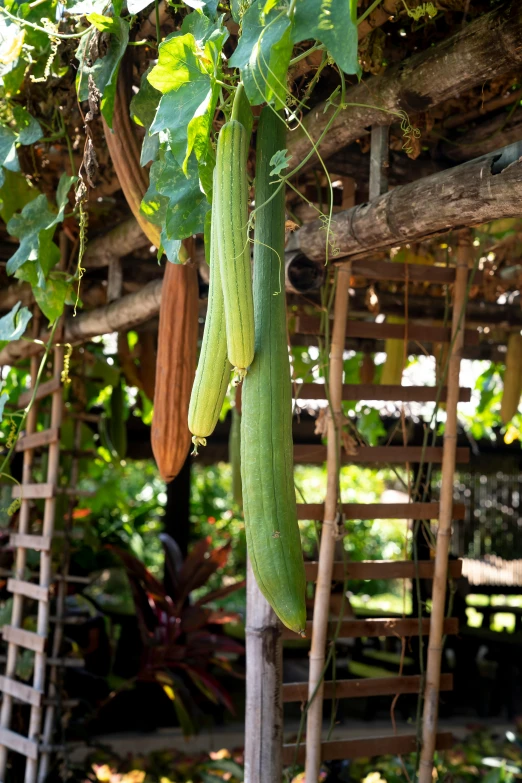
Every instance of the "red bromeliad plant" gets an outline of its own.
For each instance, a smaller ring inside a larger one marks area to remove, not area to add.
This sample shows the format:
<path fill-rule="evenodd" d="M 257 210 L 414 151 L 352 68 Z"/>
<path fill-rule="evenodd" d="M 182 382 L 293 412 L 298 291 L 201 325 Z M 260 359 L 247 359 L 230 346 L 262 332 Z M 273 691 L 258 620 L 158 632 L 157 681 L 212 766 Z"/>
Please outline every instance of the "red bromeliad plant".
<path fill-rule="evenodd" d="M 226 564 L 230 550 L 230 543 L 218 549 L 210 549 L 211 541 L 210 536 L 198 542 L 184 561 L 178 546 L 170 536 L 163 534 L 161 538 L 165 549 L 165 568 L 169 584 L 168 588 L 153 576 L 141 561 L 128 552 L 117 548 L 112 549 L 122 560 L 131 586 L 143 646 L 141 667 L 137 679 L 158 682 L 173 701 L 179 720 L 185 733 L 192 733 L 193 726 L 186 708 L 181 699 L 179 686 L 194 686 L 215 704 L 221 703 L 232 712 L 234 711 L 229 695 L 211 671 L 216 668 L 235 675 L 228 656 L 244 653 L 244 646 L 227 636 L 223 629 L 224 624 L 238 619 L 237 615 L 212 608 L 208 605 L 244 586 L 245 581 L 239 581 L 229 586 L 208 592 L 198 599 L 191 599 L 191 593 L 204 586 L 210 577 Z"/>

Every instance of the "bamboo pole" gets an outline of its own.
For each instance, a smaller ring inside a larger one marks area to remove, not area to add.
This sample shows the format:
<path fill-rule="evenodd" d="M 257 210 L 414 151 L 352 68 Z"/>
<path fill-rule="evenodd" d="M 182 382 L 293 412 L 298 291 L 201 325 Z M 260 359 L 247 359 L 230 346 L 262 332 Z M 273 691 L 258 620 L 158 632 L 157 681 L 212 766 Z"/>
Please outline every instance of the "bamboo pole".
<path fill-rule="evenodd" d="M 282 657 L 281 628 L 276 616 L 258 587 L 248 559 L 247 566 L 247 607 L 246 650 L 247 670 L 246 693 L 245 734 L 245 783 L 280 783 L 282 776 L 283 707 L 281 686 L 282 680 Z"/>
<path fill-rule="evenodd" d="M 449 549 L 452 531 L 453 488 L 456 459 L 457 431 L 457 410 L 461 354 L 463 345 L 465 304 L 469 264 L 472 250 L 470 230 L 466 229 L 458 233 L 457 263 L 453 302 L 452 327 L 453 341 L 448 365 L 446 417 L 443 446 L 442 477 L 433 587 L 425 687 L 419 783 L 432 783 L 433 758 L 436 738 L 444 623 Z"/>
<path fill-rule="evenodd" d="M 323 677 L 333 564 L 336 539 L 336 519 L 339 501 L 340 429 L 342 422 L 343 357 L 345 341 L 351 264 L 347 262 L 338 266 L 334 311 L 334 321 L 330 353 L 329 376 L 329 390 L 330 404 L 327 434 L 327 487 L 320 547 L 317 579 L 314 606 L 308 695 L 309 701 L 306 738 L 306 783 L 317 783 L 321 759 L 321 741 L 323 694 Z"/>

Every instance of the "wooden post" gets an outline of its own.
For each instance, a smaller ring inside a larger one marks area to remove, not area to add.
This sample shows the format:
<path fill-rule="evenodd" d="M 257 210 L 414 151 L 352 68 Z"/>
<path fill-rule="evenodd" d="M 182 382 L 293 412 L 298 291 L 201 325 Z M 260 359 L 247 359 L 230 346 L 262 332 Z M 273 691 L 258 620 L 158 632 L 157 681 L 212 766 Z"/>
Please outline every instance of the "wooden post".
<path fill-rule="evenodd" d="M 317 783 L 321 759 L 321 741 L 323 694 L 323 675 L 334 555 L 336 539 L 336 520 L 338 508 L 338 500 L 340 453 L 340 441 L 339 432 L 342 422 L 343 357 L 347 316 L 351 263 L 347 262 L 338 267 L 334 309 L 334 321 L 330 357 L 329 385 L 330 405 L 327 435 L 327 485 L 314 606 L 308 697 L 310 701 L 307 718 L 306 749 L 306 783 Z"/>
<path fill-rule="evenodd" d="M 457 253 L 457 266 L 453 300 L 452 333 L 454 339 L 448 364 L 446 418 L 443 446 L 442 476 L 434 576 L 424 698 L 422 746 L 419 775 L 419 783 L 432 783 L 433 758 L 435 747 L 438 716 L 438 707 L 445 609 L 449 551 L 452 529 L 453 489 L 456 458 L 457 430 L 457 406 L 459 394 L 459 384 L 460 366 L 464 335 L 464 318 L 469 264 L 471 256 L 471 232 L 466 228 L 459 233 Z"/>
<path fill-rule="evenodd" d="M 282 672 L 282 655 L 281 632 L 279 621 L 258 587 L 248 559 L 247 566 L 247 612 L 246 645 L 247 674 L 246 687 L 245 740 L 245 783 L 279 783 L 282 779 L 282 759 L 283 713 L 281 688 Z"/>
<path fill-rule="evenodd" d="M 386 126 L 372 126 L 371 135 L 370 168 L 369 193 L 369 200 L 371 201 L 384 193 L 388 190 L 389 147 L 389 128 Z"/>

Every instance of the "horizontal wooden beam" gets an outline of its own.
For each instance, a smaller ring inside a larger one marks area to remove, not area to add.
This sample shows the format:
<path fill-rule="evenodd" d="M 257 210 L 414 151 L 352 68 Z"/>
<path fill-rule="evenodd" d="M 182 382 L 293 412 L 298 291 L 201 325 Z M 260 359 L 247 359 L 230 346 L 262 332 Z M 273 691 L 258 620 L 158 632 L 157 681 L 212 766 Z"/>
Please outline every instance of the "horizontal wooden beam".
<path fill-rule="evenodd" d="M 28 549 L 32 549 L 36 551 L 50 551 L 51 547 L 51 537 L 42 535 L 34 535 L 19 533 L 10 533 L 9 544 L 12 547 L 16 547 Z"/>
<path fill-rule="evenodd" d="M 40 706 L 43 698 L 43 692 L 37 690 L 25 684 L 6 676 L 0 675 L 0 692 L 5 693 L 26 703 L 36 706 Z"/>
<path fill-rule="evenodd" d="M 341 457 L 342 464 L 381 464 L 422 463 L 442 463 L 442 447 L 390 446 L 361 446 L 356 448 L 356 454 L 348 455 L 343 451 Z M 326 460 L 326 447 L 321 444 L 314 445 L 302 444 L 295 444 L 294 449 L 294 463 L 299 464 L 323 464 Z M 465 447 L 458 447 L 456 457 L 457 463 L 464 464 L 469 462 L 469 449 Z"/>
<path fill-rule="evenodd" d="M 432 402 L 436 400 L 438 391 L 437 387 L 370 384 L 344 384 L 342 388 L 342 401 L 349 401 L 376 400 L 402 402 Z M 323 400 L 327 399 L 325 384 L 315 383 L 294 384 L 294 398 L 301 399 Z M 471 388 L 459 388 L 459 402 L 469 402 L 471 398 Z M 447 398 L 447 388 L 443 387 L 440 392 L 439 401 L 444 402 Z"/>
<path fill-rule="evenodd" d="M 23 436 L 17 441 L 15 449 L 18 452 L 31 449 L 41 448 L 58 442 L 60 435 L 59 428 L 53 427 L 45 430 L 36 432 Z"/>
<path fill-rule="evenodd" d="M 38 744 L 30 739 L 10 730 L 4 728 L 0 728 L 0 744 L 11 750 L 24 756 L 29 759 L 36 761 L 38 757 Z"/>
<path fill-rule="evenodd" d="M 323 160 L 367 134 L 372 126 L 399 123 L 405 112 L 409 115 L 424 112 L 450 98 L 459 97 L 471 89 L 502 74 L 513 73 L 522 63 L 522 50 L 519 43 L 522 38 L 522 7 L 517 0 L 510 0 L 462 27 L 452 36 L 387 68 L 384 74 L 365 79 L 347 90 L 344 101 L 346 108 L 338 113 L 319 147 Z M 303 120 L 304 129 L 298 128 L 287 135 L 286 145 L 295 162 L 302 161 L 311 150 L 311 141 L 317 141 L 332 118 L 336 106 L 318 104 Z M 318 165 L 318 158 L 314 155 L 306 166 Z"/>
<path fill-rule="evenodd" d="M 331 681 L 324 682 L 324 699 L 359 698 L 378 696 L 392 696 L 400 694 L 414 694 L 420 692 L 422 680 L 419 675 L 410 675 L 408 676 L 397 676 Z M 308 699 L 308 682 L 300 683 L 285 683 L 282 688 L 283 702 L 302 702 Z M 453 676 L 449 674 L 441 674 L 440 691 L 451 691 L 453 687 Z"/>
<path fill-rule="evenodd" d="M 338 638 L 413 637 L 419 636 L 419 620 L 415 618 L 373 618 L 371 619 L 360 619 L 341 621 L 339 631 Z M 447 618 L 444 622 L 444 634 L 451 635 L 458 633 L 458 618 Z M 282 627 L 282 638 L 295 640 L 298 636 L 288 628 Z M 330 621 L 328 631 L 328 638 L 332 638 L 339 626 L 338 621 Z M 429 635 L 430 618 L 422 618 L 422 635 Z M 306 621 L 306 637 L 311 639 L 312 627 L 312 621 Z"/>
<path fill-rule="evenodd" d="M 346 336 L 350 338 L 356 338 L 380 340 L 390 339 L 406 339 L 418 342 L 451 342 L 451 329 L 442 327 L 411 323 L 407 325 L 348 320 L 346 327 Z M 296 317 L 295 334 L 316 335 L 322 334 L 320 318 L 305 315 Z M 479 345 L 479 334 L 477 330 L 466 329 L 464 333 L 464 341 L 466 345 Z"/>
<path fill-rule="evenodd" d="M 346 520 L 399 519 L 438 519 L 439 513 L 439 504 L 435 502 L 427 503 L 415 502 L 413 503 L 376 503 L 364 504 L 348 503 L 342 505 L 342 511 Z M 297 503 L 298 520 L 322 520 L 324 516 L 324 504 L 320 503 L 312 504 Z M 461 520 L 465 519 L 465 505 L 461 503 L 453 503 L 453 520 Z"/>
<path fill-rule="evenodd" d="M 34 632 L 12 626 L 6 625 L 2 629 L 2 634 L 5 641 L 16 645 L 39 653 L 43 653 L 46 645 L 46 637 L 40 635 Z"/>
<path fill-rule="evenodd" d="M 465 226 L 474 226 L 502 218 L 519 217 L 522 194 L 522 150 L 515 144 L 439 173 L 396 188 L 368 203 L 334 214 L 331 223 L 331 234 L 337 250 L 336 260 L 421 240 Z M 325 261 L 325 238 L 324 223 L 315 220 L 302 226 L 296 234 L 295 241 L 308 258 Z"/>
<path fill-rule="evenodd" d="M 410 264 L 399 262 L 376 260 L 375 259 L 354 259 L 352 264 L 351 273 L 353 277 L 361 277 L 373 281 L 386 281 L 418 283 L 451 284 L 455 279 L 455 266 L 446 267 L 424 264 Z M 483 276 L 481 271 L 480 276 L 475 278 L 477 284 L 482 280 Z"/>
<path fill-rule="evenodd" d="M 35 401 L 39 401 L 57 391 L 61 388 L 61 379 L 57 377 L 54 377 L 49 380 L 40 383 L 36 392 Z M 18 401 L 18 407 L 24 408 L 28 405 L 32 398 L 33 390 L 29 389 L 20 395 Z"/>
<path fill-rule="evenodd" d="M 415 579 L 417 574 L 421 579 L 432 579 L 434 574 L 434 561 L 418 561 L 416 565 L 414 561 L 349 561 L 345 563 L 337 560 L 333 565 L 332 580 L 337 581 L 344 581 L 344 579 L 358 579 L 362 580 L 377 579 L 381 580 L 390 579 Z M 462 575 L 462 560 L 451 560 L 448 565 L 449 578 L 456 579 Z M 305 562 L 305 572 L 307 581 L 315 581 L 317 577 L 317 570 L 318 566 L 316 561 Z"/>
<path fill-rule="evenodd" d="M 10 578 L 7 582 L 7 590 L 12 593 L 20 595 L 36 601 L 49 602 L 49 588 L 19 579 Z"/>
<path fill-rule="evenodd" d="M 416 752 L 417 747 L 417 737 L 415 733 L 406 735 L 387 735 L 368 738 L 326 741 L 321 743 L 321 760 L 323 761 L 369 757 L 384 755 L 403 755 Z M 282 756 L 284 765 L 290 765 L 304 762 L 306 746 L 304 742 L 298 748 L 293 744 L 283 744 Z M 436 750 L 443 750 L 450 749 L 453 745 L 453 737 L 451 733 L 439 733 L 436 739 Z"/>
<path fill-rule="evenodd" d="M 49 499 L 55 496 L 56 492 L 55 484 L 49 483 L 43 484 L 29 484 L 15 485 L 12 490 L 12 497 L 21 499 L 22 500 L 34 500 Z"/>

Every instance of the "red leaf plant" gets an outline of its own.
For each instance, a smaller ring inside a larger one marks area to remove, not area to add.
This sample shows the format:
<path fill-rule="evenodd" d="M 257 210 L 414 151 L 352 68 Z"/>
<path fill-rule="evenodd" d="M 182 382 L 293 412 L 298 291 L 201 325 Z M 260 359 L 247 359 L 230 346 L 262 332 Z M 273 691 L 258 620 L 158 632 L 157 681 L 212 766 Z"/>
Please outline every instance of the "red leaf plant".
<path fill-rule="evenodd" d="M 238 620 L 237 615 L 213 609 L 207 605 L 245 586 L 244 579 L 221 589 L 208 592 L 196 600 L 191 598 L 191 592 L 202 587 L 215 572 L 226 564 L 231 548 L 230 544 L 211 550 L 211 537 L 206 538 L 197 542 L 185 561 L 176 542 L 166 534 L 160 535 L 165 551 L 165 570 L 168 575 L 169 589 L 152 575 L 139 559 L 128 552 L 115 547 L 110 547 L 123 563 L 131 586 L 143 646 L 141 667 L 137 679 L 158 682 L 173 701 L 181 725 L 186 734 L 192 733 L 194 728 L 180 694 L 187 691 L 186 687 L 178 688 L 179 679 L 176 674 L 184 674 L 183 685 L 192 684 L 207 698 L 215 704 L 221 703 L 233 713 L 234 709 L 228 693 L 211 670 L 216 668 L 240 676 L 231 665 L 230 656 L 244 654 L 244 646 L 225 634 L 222 624 Z"/>

